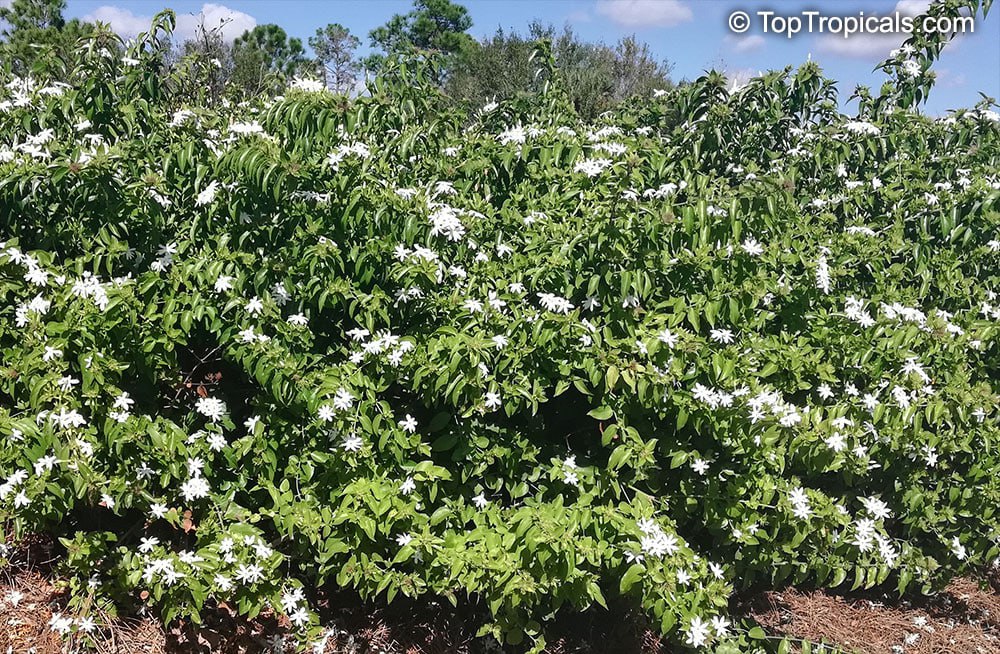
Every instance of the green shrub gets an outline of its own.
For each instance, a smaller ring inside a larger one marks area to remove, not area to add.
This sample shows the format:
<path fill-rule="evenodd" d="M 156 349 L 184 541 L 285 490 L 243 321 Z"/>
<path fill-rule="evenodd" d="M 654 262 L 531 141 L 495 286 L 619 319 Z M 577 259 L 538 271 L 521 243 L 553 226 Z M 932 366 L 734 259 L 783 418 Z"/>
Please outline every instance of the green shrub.
<path fill-rule="evenodd" d="M 302 83 L 254 107 L 183 107 L 176 104 L 187 80 L 164 75 L 156 46 L 168 17 L 126 50 L 100 33 L 81 50 L 66 86 L 28 77 L 8 79 L 0 105 L 0 435 L 0 515 L 19 533 L 44 531 L 63 537 L 77 616 L 149 604 L 170 621 L 223 601 L 250 616 L 269 606 L 290 616 L 306 645 L 323 634 L 310 602 L 321 583 L 357 588 L 365 597 L 430 594 L 487 605 L 493 618 L 481 631 L 515 644 L 528 637 L 541 648 L 545 621 L 560 609 L 584 610 L 614 594 L 629 597 L 681 643 L 737 648 L 764 635 L 726 617 L 733 590 L 780 583 L 933 588 L 951 575 L 994 565 L 998 555 L 997 411 L 1000 157 L 998 116 L 988 104 L 935 119 L 868 96 L 858 118 L 839 114 L 835 89 L 814 64 L 761 76 L 735 92 L 715 73 L 587 125 L 575 119 L 558 87 L 466 116 L 447 110 L 422 63 L 389 61 L 367 96 L 350 99 Z M 80 631 L 81 622 L 62 621 L 58 630 Z"/>

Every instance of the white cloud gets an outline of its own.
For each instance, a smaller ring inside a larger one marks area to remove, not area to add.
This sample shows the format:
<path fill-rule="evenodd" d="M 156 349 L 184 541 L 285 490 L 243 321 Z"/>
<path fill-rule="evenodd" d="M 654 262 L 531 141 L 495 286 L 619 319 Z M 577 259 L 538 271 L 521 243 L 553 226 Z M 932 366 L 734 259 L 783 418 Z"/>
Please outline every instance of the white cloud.
<path fill-rule="evenodd" d="M 848 57 L 867 59 L 888 57 L 890 51 L 900 46 L 910 35 L 905 33 L 888 34 L 854 34 L 847 38 L 840 34 L 826 34 L 819 38 L 818 45 L 821 51 Z M 931 0 L 899 0 L 892 11 L 888 14 L 897 13 L 901 15 L 914 17 L 923 13 L 930 5 Z"/>
<path fill-rule="evenodd" d="M 101 6 L 83 17 L 83 21 L 92 22 L 98 21 L 109 24 L 115 33 L 126 38 L 131 38 L 148 29 L 151 23 L 152 17 L 135 15 L 130 10 L 112 6 Z"/>
<path fill-rule="evenodd" d="M 726 42 L 731 45 L 733 51 L 737 53 L 747 53 L 761 49 L 767 40 L 761 35 L 755 34 L 743 37 L 735 37 L 730 35 L 725 38 Z"/>
<path fill-rule="evenodd" d="M 894 11 L 903 15 L 914 16 L 921 14 L 927 10 L 931 3 L 931 0 L 899 0 L 896 5 Z"/>
<path fill-rule="evenodd" d="M 242 35 L 245 31 L 252 30 L 257 24 L 256 19 L 248 14 L 221 5 L 208 3 L 203 5 L 200 14 L 185 14 L 177 16 L 177 24 L 175 32 L 176 38 L 181 41 L 195 37 L 203 20 L 206 30 L 220 28 L 225 41 L 230 42 Z"/>
<path fill-rule="evenodd" d="M 199 25 L 204 21 L 205 28 L 209 30 L 219 28 L 225 41 L 230 42 L 248 30 L 252 30 L 257 24 L 256 19 L 248 14 L 217 4 L 208 3 L 203 5 L 199 14 L 178 14 L 173 38 L 177 43 L 196 37 Z M 134 15 L 130 10 L 114 6 L 102 6 L 83 17 L 87 21 L 101 21 L 109 24 L 116 33 L 126 38 L 133 37 L 149 28 L 153 16 Z"/>
<path fill-rule="evenodd" d="M 881 59 L 887 57 L 890 51 L 900 46 L 907 36 L 898 34 L 864 34 L 862 35 L 854 35 L 848 38 L 834 35 L 825 35 L 819 39 L 818 46 L 821 51 L 842 56 L 865 59 L 876 57 Z"/>
<path fill-rule="evenodd" d="M 616 23 L 629 27 L 669 27 L 692 20 L 693 14 L 690 8 L 679 0 L 598 0 L 596 8 L 597 13 L 606 16 Z"/>
<path fill-rule="evenodd" d="M 571 23 L 587 23 L 592 20 L 591 15 L 586 11 L 581 10 L 579 11 L 575 11 L 571 13 L 567 16 L 566 20 Z"/>
<path fill-rule="evenodd" d="M 937 77 L 936 81 L 939 88 L 957 88 L 966 86 L 968 80 L 964 73 L 958 73 L 946 68 L 937 70 Z"/>
<path fill-rule="evenodd" d="M 753 78 L 761 76 L 762 72 L 747 68 L 737 68 L 735 69 L 727 69 L 722 72 L 729 83 L 728 88 L 731 93 L 736 91 L 747 85 Z"/>

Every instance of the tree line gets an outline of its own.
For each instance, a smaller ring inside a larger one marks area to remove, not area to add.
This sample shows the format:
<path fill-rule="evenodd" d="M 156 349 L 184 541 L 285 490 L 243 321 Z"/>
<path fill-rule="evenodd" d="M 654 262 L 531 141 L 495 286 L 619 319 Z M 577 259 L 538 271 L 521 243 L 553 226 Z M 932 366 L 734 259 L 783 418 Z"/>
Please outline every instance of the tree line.
<path fill-rule="evenodd" d="M 567 25 L 561 29 L 537 21 L 530 24 L 527 33 L 498 29 L 493 35 L 477 40 L 469 32 L 473 24 L 467 8 L 450 0 L 415 0 L 411 12 L 395 15 L 367 35 L 371 53 L 363 57 L 356 54 L 363 41 L 339 22 L 320 27 L 304 42 L 276 24 L 261 24 L 245 32 L 230 43 L 224 38 L 222 26 L 199 25 L 193 38 L 169 44 L 164 60 L 174 67 L 196 62 L 203 65 L 201 100 L 226 100 L 238 102 L 280 91 L 293 77 L 314 77 L 322 80 L 330 90 L 348 95 L 364 92 L 366 82 L 391 56 L 403 54 L 434 58 L 438 86 L 456 103 L 471 108 L 535 92 L 544 81 L 538 74 L 538 65 L 531 59 L 540 43 L 546 43 L 571 103 L 582 118 L 592 118 L 632 96 L 671 87 L 671 63 L 654 58 L 647 45 L 630 36 L 613 45 L 585 41 Z M 16 0 L 0 10 L 0 62 L 13 73 L 27 74 L 52 61 L 66 60 L 80 39 L 108 26 L 65 18 L 66 0 Z"/>

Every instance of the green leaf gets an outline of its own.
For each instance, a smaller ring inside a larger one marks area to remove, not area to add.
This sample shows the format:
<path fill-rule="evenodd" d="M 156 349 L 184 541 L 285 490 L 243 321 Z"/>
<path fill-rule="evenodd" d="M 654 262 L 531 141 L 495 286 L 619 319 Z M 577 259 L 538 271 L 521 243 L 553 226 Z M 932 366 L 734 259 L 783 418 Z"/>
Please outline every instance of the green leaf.
<path fill-rule="evenodd" d="M 433 433 L 442 430 L 450 421 L 452 417 L 451 413 L 444 411 L 439 412 L 433 417 L 428 425 L 427 429 L 429 433 Z"/>
<path fill-rule="evenodd" d="M 624 444 L 619 446 L 614 450 L 609 458 L 608 467 L 612 470 L 617 470 L 623 465 L 628 455 L 628 447 Z"/>
<path fill-rule="evenodd" d="M 619 378 L 619 369 L 613 365 L 607 368 L 605 375 L 605 386 L 607 391 L 613 390 Z"/>
<path fill-rule="evenodd" d="M 645 566 L 637 563 L 631 566 L 622 577 L 619 585 L 619 589 L 622 594 L 627 593 L 645 572 Z"/>
<path fill-rule="evenodd" d="M 608 420 L 612 415 L 612 409 L 606 405 L 602 405 L 602 406 L 592 410 L 588 414 L 589 416 L 597 420 L 602 420 L 600 421 Z"/>

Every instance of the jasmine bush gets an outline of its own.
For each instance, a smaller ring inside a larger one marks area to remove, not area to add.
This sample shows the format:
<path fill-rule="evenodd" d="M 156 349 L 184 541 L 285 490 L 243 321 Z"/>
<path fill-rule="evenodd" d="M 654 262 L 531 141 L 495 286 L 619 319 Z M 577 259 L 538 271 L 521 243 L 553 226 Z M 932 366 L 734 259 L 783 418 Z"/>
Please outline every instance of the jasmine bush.
<path fill-rule="evenodd" d="M 252 617 L 267 606 L 288 616 L 304 646 L 322 646 L 324 631 L 310 601 L 318 584 L 349 586 L 366 596 L 431 595 L 490 607 L 482 634 L 543 649 L 545 621 L 560 609 L 583 610 L 618 594 L 641 606 L 677 643 L 729 653 L 764 646 L 762 630 L 728 617 L 729 598 L 738 589 L 784 582 L 931 590 L 950 576 L 997 565 L 1000 493 L 997 446 L 1000 126 L 991 101 L 935 119 L 912 109 L 926 93 L 939 44 L 912 40 L 883 65 L 890 82 L 877 97 L 861 88 L 857 116 L 838 111 L 836 89 L 815 64 L 765 74 L 734 90 L 715 72 L 584 125 L 571 110 L 555 76 L 541 93 L 463 115 L 445 107 L 427 62 L 391 60 L 363 97 L 347 98 L 300 79 L 282 96 L 243 106 L 179 106 L 191 71 L 164 78 L 158 54 L 173 21 L 168 12 L 132 44 L 100 31 L 82 44 L 63 79 L 9 76 L 0 95 L 0 513 L 16 534 L 45 531 L 64 539 L 74 612 L 52 628 L 86 637 L 99 613 L 148 604 L 169 621 L 223 602 Z"/>

